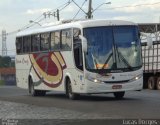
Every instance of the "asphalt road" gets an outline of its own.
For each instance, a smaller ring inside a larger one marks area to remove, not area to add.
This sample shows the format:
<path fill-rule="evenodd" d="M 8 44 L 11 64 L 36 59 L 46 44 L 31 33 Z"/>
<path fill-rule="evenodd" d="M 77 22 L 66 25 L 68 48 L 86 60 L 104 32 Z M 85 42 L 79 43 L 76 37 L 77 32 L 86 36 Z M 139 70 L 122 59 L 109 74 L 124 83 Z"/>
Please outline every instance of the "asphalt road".
<path fill-rule="evenodd" d="M 127 92 L 124 99 L 122 100 L 116 100 L 112 94 L 90 95 L 92 96 L 85 95 L 81 96 L 79 100 L 68 100 L 64 94 L 56 93 L 48 93 L 46 96 L 42 97 L 32 97 L 28 95 L 28 91 L 15 87 L 0 87 L 0 101 L 6 101 L 20 103 L 37 106 L 51 108 L 57 108 L 72 111 L 91 114 L 96 114 L 101 117 L 112 119 L 140 119 L 138 118 L 145 119 L 160 119 L 160 91 L 156 90 L 148 90 Z"/>

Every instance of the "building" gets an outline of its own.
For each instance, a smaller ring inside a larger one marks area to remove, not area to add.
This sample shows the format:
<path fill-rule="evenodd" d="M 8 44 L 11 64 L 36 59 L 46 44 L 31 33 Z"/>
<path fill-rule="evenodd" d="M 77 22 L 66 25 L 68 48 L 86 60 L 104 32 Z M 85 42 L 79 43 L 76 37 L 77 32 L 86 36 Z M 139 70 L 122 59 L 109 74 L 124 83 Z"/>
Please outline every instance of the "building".
<path fill-rule="evenodd" d="M 6 85 L 15 85 L 16 83 L 15 72 L 15 68 L 13 67 L 9 68 L 0 68 L 0 80 L 5 82 L 3 83 Z"/>

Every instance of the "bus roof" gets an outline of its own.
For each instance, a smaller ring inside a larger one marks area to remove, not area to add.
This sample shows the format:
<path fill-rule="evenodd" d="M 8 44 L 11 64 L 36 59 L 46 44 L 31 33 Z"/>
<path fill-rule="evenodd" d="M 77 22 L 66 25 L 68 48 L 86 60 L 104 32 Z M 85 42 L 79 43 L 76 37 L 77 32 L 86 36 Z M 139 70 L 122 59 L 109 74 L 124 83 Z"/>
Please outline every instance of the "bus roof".
<path fill-rule="evenodd" d="M 31 34 L 35 34 L 49 32 L 63 29 L 72 28 L 83 28 L 92 27 L 107 26 L 114 26 L 129 25 L 138 25 L 132 22 L 119 20 L 106 20 L 102 19 L 104 20 L 89 20 L 75 21 L 75 22 L 73 21 L 68 23 L 64 23 L 62 22 L 59 24 L 47 26 L 43 26 L 39 28 L 31 29 L 27 29 L 22 31 L 18 33 L 17 32 L 17 37 L 30 35 Z"/>

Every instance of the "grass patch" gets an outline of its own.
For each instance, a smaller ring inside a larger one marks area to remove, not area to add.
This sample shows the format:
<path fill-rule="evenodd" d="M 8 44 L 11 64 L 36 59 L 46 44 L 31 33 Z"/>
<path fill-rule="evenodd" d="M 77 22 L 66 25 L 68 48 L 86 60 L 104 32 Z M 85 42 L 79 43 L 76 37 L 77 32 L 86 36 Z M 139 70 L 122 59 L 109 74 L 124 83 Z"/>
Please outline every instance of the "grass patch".
<path fill-rule="evenodd" d="M 4 86 L 5 84 L 6 83 L 2 80 L 0 80 L 0 86 Z"/>

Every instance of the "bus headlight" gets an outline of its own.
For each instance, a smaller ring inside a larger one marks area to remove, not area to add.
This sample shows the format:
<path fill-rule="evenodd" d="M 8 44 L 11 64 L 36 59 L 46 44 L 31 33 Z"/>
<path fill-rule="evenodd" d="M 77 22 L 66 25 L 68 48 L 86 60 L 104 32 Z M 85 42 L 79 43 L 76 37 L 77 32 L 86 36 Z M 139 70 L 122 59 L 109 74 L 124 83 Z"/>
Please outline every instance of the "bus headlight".
<path fill-rule="evenodd" d="M 88 79 L 86 80 L 88 80 L 95 83 L 101 83 L 102 81 L 95 78 L 93 78 L 93 77 L 88 75 L 86 78 Z"/>
<path fill-rule="evenodd" d="M 142 78 L 143 74 L 140 74 L 136 76 L 132 79 L 129 81 L 131 82 L 139 79 Z"/>

